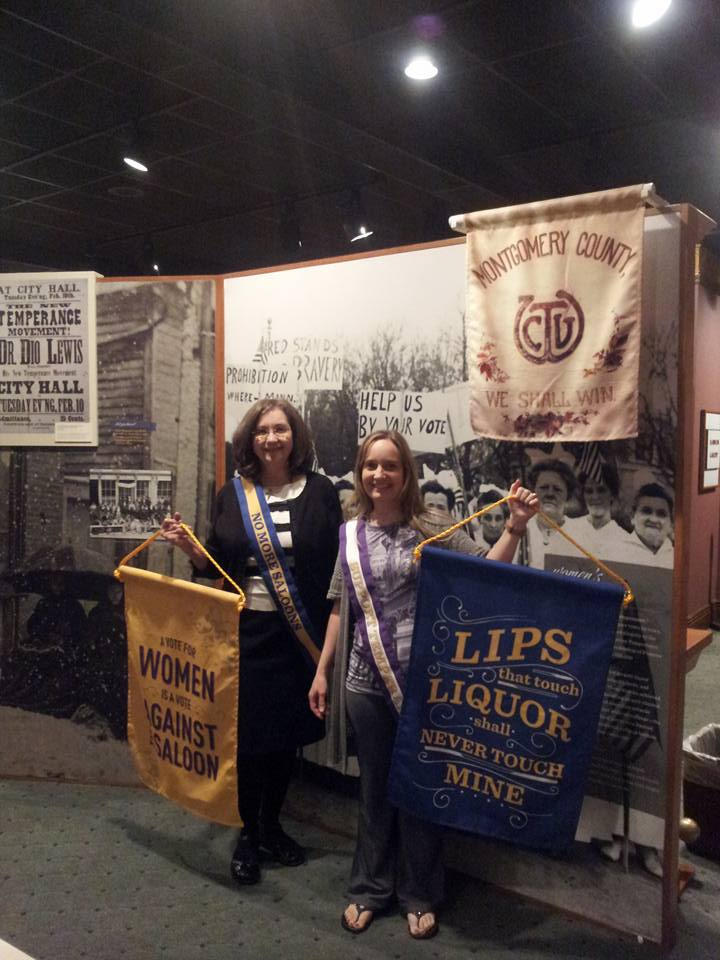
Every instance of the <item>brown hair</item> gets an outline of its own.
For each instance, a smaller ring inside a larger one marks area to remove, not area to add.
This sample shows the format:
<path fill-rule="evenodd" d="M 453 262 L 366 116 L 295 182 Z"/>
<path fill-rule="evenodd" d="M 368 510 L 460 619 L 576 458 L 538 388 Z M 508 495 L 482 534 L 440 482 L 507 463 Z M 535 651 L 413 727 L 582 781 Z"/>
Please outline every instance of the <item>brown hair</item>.
<path fill-rule="evenodd" d="M 383 430 L 372 433 L 364 439 L 357 451 L 354 473 L 355 491 L 359 514 L 367 516 L 372 512 L 373 507 L 372 502 L 363 488 L 362 479 L 362 471 L 370 446 L 376 441 L 385 439 L 391 442 L 397 449 L 404 475 L 400 496 L 400 507 L 404 523 L 411 523 L 425 513 L 421 498 L 417 479 L 415 462 L 406 440 L 400 433 L 394 430 Z"/>
<path fill-rule="evenodd" d="M 261 464 L 255 454 L 253 444 L 255 428 L 260 417 L 271 410 L 278 409 L 284 413 L 291 428 L 293 440 L 293 446 L 288 463 L 289 472 L 291 477 L 309 472 L 314 462 L 314 450 L 311 436 L 298 410 L 286 400 L 267 397 L 259 400 L 249 409 L 235 430 L 232 437 L 232 450 L 234 466 L 241 475 L 255 482 L 259 481 L 261 473 Z"/>
<path fill-rule="evenodd" d="M 576 489 L 577 483 L 575 476 L 569 466 L 564 462 L 554 458 L 550 458 L 537 461 L 529 472 L 529 486 L 534 491 L 540 474 L 544 472 L 554 472 L 562 479 L 566 487 L 568 500 L 573 495 Z"/>
<path fill-rule="evenodd" d="M 632 507 L 632 514 L 636 512 L 641 498 L 651 498 L 662 499 L 666 501 L 668 505 L 671 520 L 673 519 L 674 511 L 674 503 L 672 495 L 666 488 L 655 482 L 642 485 L 637 491 L 634 497 Z"/>
<path fill-rule="evenodd" d="M 477 500 L 477 508 L 480 509 L 503 499 L 503 494 L 498 490 L 494 488 L 491 488 L 480 495 Z M 509 508 L 507 502 L 501 503 L 501 509 L 505 517 L 509 517 Z M 482 516 L 479 520 L 482 524 Z"/>
<path fill-rule="evenodd" d="M 430 480 L 423 483 L 420 489 L 421 497 L 424 501 L 426 493 L 440 493 L 445 497 L 447 504 L 447 510 L 450 514 L 455 506 L 455 493 L 450 489 L 445 487 L 436 480 Z"/>

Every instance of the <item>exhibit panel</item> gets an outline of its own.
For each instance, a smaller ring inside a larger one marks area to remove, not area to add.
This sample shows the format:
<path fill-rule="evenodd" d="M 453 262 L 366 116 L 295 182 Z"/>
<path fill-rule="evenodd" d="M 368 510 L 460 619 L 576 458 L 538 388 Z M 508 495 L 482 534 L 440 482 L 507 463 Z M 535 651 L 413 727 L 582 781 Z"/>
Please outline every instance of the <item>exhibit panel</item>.
<path fill-rule="evenodd" d="M 636 599 L 624 612 L 615 642 L 603 709 L 575 843 L 568 856 L 560 860 L 477 838 L 449 839 L 450 864 L 528 896 L 658 942 L 663 938 L 662 897 L 667 835 L 668 770 L 678 759 L 668 754 L 668 712 L 672 686 L 683 681 L 670 673 L 677 445 L 680 217 L 672 212 L 652 213 L 644 221 L 642 287 L 643 310 L 638 393 L 638 437 L 602 442 L 575 442 L 565 436 L 561 418 L 549 421 L 542 440 L 523 443 L 475 437 L 469 421 L 469 371 L 473 365 L 492 363 L 492 356 L 469 353 L 465 312 L 465 246 L 463 241 L 230 277 L 224 284 L 224 360 L 219 370 L 224 382 L 224 441 L 227 446 L 236 423 L 253 402 L 261 396 L 285 396 L 301 408 L 315 436 L 318 468 L 333 480 L 342 498 L 351 483 L 356 441 L 376 429 L 398 429 L 409 440 L 426 495 L 440 491 L 454 520 L 505 494 L 516 476 L 539 493 L 542 508 L 584 548 L 630 582 Z M 557 532 L 533 520 L 518 557 L 527 565 L 575 577 L 602 579 L 605 575 Z M 353 768 L 331 719 L 329 738 L 305 756 L 345 772 Z M 492 525 L 480 517 L 469 525 L 475 539 L 492 544 Z M 530 413 L 542 413 L 550 401 L 540 390 L 523 397 Z M 335 717 L 342 708 L 342 666 L 335 665 Z"/>
<path fill-rule="evenodd" d="M 466 244 L 459 240 L 212 279 L 110 280 L 97 283 L 98 448 L 4 448 L 0 454 L 0 494 L 9 505 L 0 528 L 2 611 L 0 702 L 5 737 L 0 752 L 0 774 L 120 783 L 136 781 L 125 742 L 125 638 L 120 589 L 111 576 L 117 560 L 156 530 L 165 512 L 177 509 L 204 538 L 215 486 L 229 473 L 229 438 L 241 417 L 259 396 L 286 396 L 301 409 L 315 436 L 317 467 L 332 480 L 345 507 L 352 493 L 352 467 L 358 441 L 376 429 L 398 429 L 411 443 L 426 503 L 444 506 L 456 521 L 503 496 L 516 476 L 537 490 L 546 513 L 596 558 L 630 581 L 635 597 L 618 630 L 575 843 L 566 857 L 549 857 L 463 833 L 448 836 L 449 863 L 503 887 L 668 946 L 674 939 L 684 643 L 688 606 L 683 576 L 690 550 L 690 488 L 699 478 L 689 447 L 699 431 L 689 366 L 702 367 L 690 251 L 701 231 L 689 209 L 645 215 L 637 438 L 579 443 L 564 434 L 562 419 L 548 418 L 545 434 L 523 443 L 475 437 L 469 417 L 471 369 L 492 366 L 492 352 L 469 349 L 465 306 Z M 581 579 L 603 579 L 600 568 L 553 530 L 533 521 L 515 562 Z M 306 750 L 306 758 L 350 774 L 358 770 L 345 748 L 341 663 L 335 670 L 333 715 L 325 742 Z M 181 577 L 190 575 L 186 558 L 155 544 L 138 557 L 137 566 Z M 505 519 L 497 509 L 469 524 L 472 537 L 489 547 Z M 524 399 L 530 414 L 547 413 L 548 393 L 533 390 Z M 714 316 L 712 297 L 697 294 L 705 318 Z"/>

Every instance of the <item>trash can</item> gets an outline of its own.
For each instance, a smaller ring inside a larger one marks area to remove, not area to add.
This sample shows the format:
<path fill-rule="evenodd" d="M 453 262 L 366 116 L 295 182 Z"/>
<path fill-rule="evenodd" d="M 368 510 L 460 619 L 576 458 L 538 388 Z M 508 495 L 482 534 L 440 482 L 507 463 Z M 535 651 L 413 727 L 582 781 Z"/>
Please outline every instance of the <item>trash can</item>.
<path fill-rule="evenodd" d="M 695 820 L 700 828 L 699 838 L 688 847 L 691 851 L 720 861 L 720 724 L 709 724 L 696 733 L 686 738 L 683 744 L 684 808 L 684 815 Z"/>

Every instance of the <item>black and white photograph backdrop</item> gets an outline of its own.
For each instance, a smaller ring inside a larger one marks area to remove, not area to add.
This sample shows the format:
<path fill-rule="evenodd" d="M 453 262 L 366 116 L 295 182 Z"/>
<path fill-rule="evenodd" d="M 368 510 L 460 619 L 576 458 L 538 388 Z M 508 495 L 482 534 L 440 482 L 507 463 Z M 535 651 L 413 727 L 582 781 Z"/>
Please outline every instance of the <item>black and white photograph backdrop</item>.
<path fill-rule="evenodd" d="M 117 783 L 138 783 L 126 744 L 127 664 L 123 587 L 112 575 L 119 560 L 154 532 L 165 514 L 175 508 L 204 537 L 215 485 L 213 421 L 215 281 L 116 281 L 97 284 L 97 374 L 99 401 L 99 441 L 96 449 L 5 447 L 0 453 L 0 499 L 7 504 L 0 531 L 0 725 L 3 729 L 0 774 Z M 185 558 L 172 553 L 166 545 L 152 544 L 132 564 L 166 574 L 189 576 Z"/>
<path fill-rule="evenodd" d="M 396 428 L 405 435 L 415 455 L 424 498 L 459 519 L 502 497 L 517 476 L 539 494 L 542 510 L 586 549 L 629 581 L 637 599 L 625 612 L 617 634 L 600 727 L 575 844 L 567 866 L 585 877 L 570 890 L 553 860 L 483 841 L 461 842 L 454 853 L 470 871 L 556 905 L 659 938 L 665 795 L 664 734 L 667 723 L 677 407 L 678 268 L 679 226 L 675 215 L 652 215 L 645 218 L 642 333 L 638 438 L 600 443 L 574 443 L 563 437 L 562 423 L 548 422 L 546 442 L 527 444 L 474 437 L 468 418 L 469 368 L 488 359 L 468 353 L 465 320 L 465 250 L 463 241 L 226 278 L 225 283 L 224 391 L 226 448 L 243 412 L 260 396 L 286 396 L 302 410 L 314 436 L 318 467 L 334 481 L 345 507 L 351 496 L 353 463 L 358 439 L 377 429 Z M 574 577 L 603 578 L 602 570 L 536 517 L 521 545 L 516 561 Z M 471 535 L 491 546 L 505 522 L 501 509 L 470 524 Z"/>

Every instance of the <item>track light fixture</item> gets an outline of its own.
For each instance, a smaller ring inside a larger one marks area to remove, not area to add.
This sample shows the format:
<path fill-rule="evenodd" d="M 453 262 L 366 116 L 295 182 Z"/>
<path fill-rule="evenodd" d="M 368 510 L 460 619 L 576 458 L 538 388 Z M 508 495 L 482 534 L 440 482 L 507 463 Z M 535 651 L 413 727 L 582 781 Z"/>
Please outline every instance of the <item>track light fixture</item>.
<path fill-rule="evenodd" d="M 160 270 L 160 265 L 157 259 L 153 241 L 151 237 L 147 236 L 143 242 L 140 266 L 140 271 L 141 275 L 146 275 L 159 274 Z"/>
<path fill-rule="evenodd" d="M 133 129 L 133 134 L 129 144 L 123 149 L 123 160 L 126 165 L 134 170 L 145 173 L 149 171 L 146 138 L 141 134 L 139 123 L 135 122 Z"/>
<path fill-rule="evenodd" d="M 349 242 L 353 243 L 366 240 L 375 232 L 370 226 L 366 212 L 358 189 L 353 189 L 339 201 L 339 207 L 341 211 L 344 232 Z"/>

